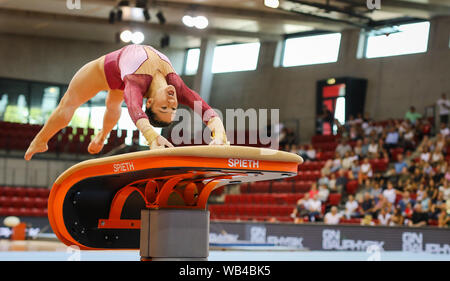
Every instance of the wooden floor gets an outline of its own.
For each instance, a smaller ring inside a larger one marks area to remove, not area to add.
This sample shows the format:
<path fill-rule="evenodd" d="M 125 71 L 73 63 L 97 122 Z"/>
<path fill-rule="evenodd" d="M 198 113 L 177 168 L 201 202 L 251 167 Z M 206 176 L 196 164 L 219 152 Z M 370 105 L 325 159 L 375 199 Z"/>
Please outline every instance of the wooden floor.
<path fill-rule="evenodd" d="M 17 241 L 13 241 L 2 239 L 0 242 L 0 252 L 17 251 L 31 251 L 35 252 L 40 251 L 54 251 L 67 252 L 67 246 L 62 243 L 58 241 L 43 241 L 33 240 Z"/>

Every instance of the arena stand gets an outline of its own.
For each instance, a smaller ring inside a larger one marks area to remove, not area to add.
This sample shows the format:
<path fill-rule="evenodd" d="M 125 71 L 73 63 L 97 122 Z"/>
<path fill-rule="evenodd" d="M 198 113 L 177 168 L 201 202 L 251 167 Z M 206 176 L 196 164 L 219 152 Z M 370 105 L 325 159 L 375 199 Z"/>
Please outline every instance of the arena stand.
<path fill-rule="evenodd" d="M 210 204 L 211 218 L 217 220 L 250 221 L 294 222 L 294 218 L 290 216 L 298 200 L 304 197 L 305 193 L 309 192 L 313 183 L 321 177 L 321 170 L 327 160 L 334 158 L 336 148 L 340 139 L 340 135 L 314 135 L 310 141 L 315 150 L 320 152 L 315 160 L 306 162 L 299 166 L 298 176 L 281 181 L 259 182 L 239 185 L 239 194 L 225 194 L 224 204 Z M 412 153 L 401 147 L 389 148 L 389 156 L 370 159 L 369 162 L 374 173 L 384 174 L 396 160 L 399 154 L 410 157 Z M 343 206 L 344 196 L 355 195 L 360 188 L 357 178 L 348 180 L 343 194 L 337 193 L 330 193 L 327 200 L 322 206 L 322 217 L 331 206 Z M 339 224 L 360 224 L 363 218 L 348 218 L 342 217 Z M 386 127 L 404 120 L 395 120 L 391 119 L 372 123 L 376 126 Z M 426 124 L 432 124 L 432 119 L 419 129 L 422 135 L 430 135 L 432 127 Z M 445 159 L 448 163 L 450 159 L 450 145 L 445 147 Z M 429 219 L 428 226 L 436 226 L 438 222 L 434 219 Z M 402 196 L 397 193 L 395 205 L 401 200 Z M 355 146 L 356 141 L 349 141 L 352 150 Z M 378 225 L 378 220 L 374 217 L 371 222 Z M 418 194 L 412 193 L 411 197 L 414 201 Z M 418 163 L 418 156 L 411 160 Z M 308 221 L 307 216 L 304 221 Z"/>

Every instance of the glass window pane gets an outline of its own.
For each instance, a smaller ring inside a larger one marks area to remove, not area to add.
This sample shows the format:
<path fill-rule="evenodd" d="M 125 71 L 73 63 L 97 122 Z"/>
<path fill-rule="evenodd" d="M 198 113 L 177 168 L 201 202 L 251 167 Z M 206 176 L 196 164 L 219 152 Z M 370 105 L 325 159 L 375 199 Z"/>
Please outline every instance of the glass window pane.
<path fill-rule="evenodd" d="M 85 103 L 80 107 L 76 110 L 69 124 L 70 127 L 83 128 L 88 128 L 91 109 L 88 103 Z"/>
<path fill-rule="evenodd" d="M 51 85 L 32 83 L 31 86 L 31 99 L 30 118 L 29 122 L 32 124 L 44 124 L 56 107 L 57 106 L 60 94 L 60 87 Z"/>
<path fill-rule="evenodd" d="M 429 30 L 430 25 L 429 22 L 422 22 L 418 23 L 400 25 L 396 28 L 399 32 L 393 32 L 388 35 L 368 35 L 366 53 L 366 58 L 371 58 L 391 56 L 418 53 L 422 53 L 427 51 Z"/>
<path fill-rule="evenodd" d="M 19 123 L 28 123 L 29 111 L 29 101 L 28 84 L 25 82 L 9 80 L 10 79 L 0 79 L 0 95 L 1 99 L 0 104 L 0 113 L 3 121 Z"/>
<path fill-rule="evenodd" d="M 341 37 L 341 33 L 333 33 L 331 34 L 317 35 L 292 38 L 286 40 L 282 65 L 285 67 L 326 63 L 336 62 L 338 58 Z"/>
<path fill-rule="evenodd" d="M 217 46 L 214 51 L 212 68 L 212 72 L 215 73 L 242 71 L 255 70 L 257 66 L 260 44 L 261 43 L 247 43 L 245 44 L 240 44 L 221 46 Z"/>
<path fill-rule="evenodd" d="M 200 49 L 198 48 L 194 48 L 196 49 L 190 49 L 187 51 L 186 60 L 185 71 L 185 75 L 195 75 L 197 72 L 199 62 L 200 54 Z"/>

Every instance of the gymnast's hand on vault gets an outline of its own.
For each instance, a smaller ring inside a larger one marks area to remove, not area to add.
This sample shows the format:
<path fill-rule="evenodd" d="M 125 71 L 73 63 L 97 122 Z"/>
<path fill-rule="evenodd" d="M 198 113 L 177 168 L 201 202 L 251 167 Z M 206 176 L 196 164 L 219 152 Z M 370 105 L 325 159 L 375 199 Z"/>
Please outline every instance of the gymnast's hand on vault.
<path fill-rule="evenodd" d="M 161 136 L 158 136 L 150 145 L 150 149 L 159 149 L 167 147 L 174 147 L 167 139 Z"/>

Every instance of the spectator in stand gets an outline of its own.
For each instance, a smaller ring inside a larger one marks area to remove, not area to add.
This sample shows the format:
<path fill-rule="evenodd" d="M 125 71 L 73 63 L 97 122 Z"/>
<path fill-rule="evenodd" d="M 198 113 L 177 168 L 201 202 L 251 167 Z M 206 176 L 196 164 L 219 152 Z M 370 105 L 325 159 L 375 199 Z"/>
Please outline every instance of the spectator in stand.
<path fill-rule="evenodd" d="M 411 219 L 408 224 L 410 226 L 418 227 L 425 226 L 428 224 L 428 214 L 427 212 L 422 210 L 422 205 L 419 203 L 417 203 L 414 208 L 414 211 L 412 215 Z"/>
<path fill-rule="evenodd" d="M 338 192 L 340 193 L 336 186 L 336 176 L 334 173 L 330 175 L 330 178 L 328 184 L 329 189 L 331 193 L 335 193 Z"/>
<path fill-rule="evenodd" d="M 321 202 L 318 198 L 318 195 L 316 194 L 311 198 L 310 198 L 308 202 L 309 219 L 312 223 L 313 222 L 321 218 L 322 207 L 322 203 Z"/>
<path fill-rule="evenodd" d="M 384 147 L 388 152 L 389 154 L 390 149 L 395 148 L 398 146 L 399 142 L 399 134 L 395 127 L 391 127 L 388 131 L 386 135 Z"/>
<path fill-rule="evenodd" d="M 410 192 L 408 191 L 404 191 L 402 197 L 402 199 L 398 201 L 397 207 L 401 209 L 402 212 L 404 212 L 407 205 L 408 204 L 414 205 L 415 201 L 410 198 Z"/>
<path fill-rule="evenodd" d="M 429 148 L 428 147 L 424 147 L 422 153 L 420 155 L 420 160 L 424 161 L 425 162 L 429 162 L 431 157 L 431 155 L 429 151 Z"/>
<path fill-rule="evenodd" d="M 446 208 L 441 208 L 440 211 L 438 218 L 438 227 L 442 227 L 441 228 L 445 227 L 449 227 L 450 225 L 450 217 L 446 210 Z"/>
<path fill-rule="evenodd" d="M 398 155 L 397 153 L 397 161 L 394 165 L 396 173 L 399 174 L 402 172 L 403 168 L 408 167 L 407 163 L 404 160 L 403 154 L 399 153 Z"/>
<path fill-rule="evenodd" d="M 445 137 L 447 137 L 450 133 L 450 129 L 448 127 L 446 123 L 441 123 L 440 126 L 440 132 L 439 130 L 440 134 L 441 134 Z"/>
<path fill-rule="evenodd" d="M 347 143 L 346 139 L 342 138 L 340 142 L 337 146 L 335 150 L 339 155 L 339 157 L 344 157 L 346 152 L 348 152 L 352 151 L 352 147 Z"/>
<path fill-rule="evenodd" d="M 388 226 L 390 223 L 391 215 L 386 208 L 382 208 L 379 213 L 377 217 L 379 225 Z"/>
<path fill-rule="evenodd" d="M 402 140 L 403 146 L 407 151 L 414 151 L 416 143 L 415 142 L 415 132 L 412 128 L 408 127 L 406 131 L 402 136 Z"/>
<path fill-rule="evenodd" d="M 357 211 L 359 206 L 357 201 L 354 199 L 353 195 L 349 195 L 348 198 L 347 203 L 346 201 L 344 215 L 349 219 L 353 217 L 358 217 L 359 215 L 359 213 Z"/>
<path fill-rule="evenodd" d="M 306 162 L 307 158 L 306 151 L 306 146 L 301 144 L 298 147 L 298 149 L 296 153 L 297 154 L 302 157 Z"/>
<path fill-rule="evenodd" d="M 362 158 L 363 158 L 363 152 L 362 154 L 363 148 L 363 140 L 359 139 L 356 142 L 355 147 L 353 148 L 354 154 L 359 158 L 357 159 Z"/>
<path fill-rule="evenodd" d="M 369 158 L 373 159 L 378 158 L 379 150 L 378 143 L 373 139 L 372 139 L 368 147 L 368 154 Z"/>
<path fill-rule="evenodd" d="M 330 159 L 328 159 L 325 163 L 323 167 L 322 167 L 320 171 L 323 175 L 327 176 L 331 174 L 331 170 L 333 163 L 334 162 Z"/>
<path fill-rule="evenodd" d="M 382 195 L 382 191 L 380 183 L 378 181 L 374 181 L 374 182 L 369 191 L 370 195 L 374 198 L 378 198 L 380 194 L 381 195 Z"/>
<path fill-rule="evenodd" d="M 396 190 L 395 190 L 392 182 L 390 181 L 388 181 L 387 184 L 387 188 L 383 191 L 383 195 L 391 204 L 395 204 L 396 196 Z"/>
<path fill-rule="evenodd" d="M 444 157 L 440 150 L 436 149 L 432 152 L 430 162 L 435 165 L 444 160 Z"/>
<path fill-rule="evenodd" d="M 429 196 L 429 192 L 425 192 L 421 201 L 420 202 L 421 206 L 421 210 L 425 211 L 423 212 L 428 212 L 430 210 L 431 204 L 431 200 Z"/>
<path fill-rule="evenodd" d="M 409 111 L 407 111 L 405 115 L 405 119 L 408 120 L 414 125 L 418 119 L 422 118 L 422 115 L 420 113 L 416 112 L 416 110 L 414 106 L 411 106 Z"/>
<path fill-rule="evenodd" d="M 313 161 L 316 160 L 316 151 L 312 145 L 311 144 L 308 147 L 307 151 L 306 149 L 306 156 L 309 158 L 307 159 Z"/>
<path fill-rule="evenodd" d="M 400 209 L 398 207 L 394 212 L 392 216 L 391 215 L 390 224 L 388 225 L 393 226 L 403 226 L 404 224 L 404 218 Z"/>
<path fill-rule="evenodd" d="M 370 178 L 373 176 L 373 173 L 371 165 L 368 158 L 364 158 L 362 163 L 361 163 L 359 172 L 358 177 L 358 183 L 361 184 L 363 180 Z"/>
<path fill-rule="evenodd" d="M 336 155 L 335 159 L 332 160 L 332 165 L 330 169 L 330 172 L 333 173 L 337 171 L 342 168 L 342 161 L 343 161 L 339 153 L 336 153 Z"/>
<path fill-rule="evenodd" d="M 374 201 L 370 195 L 370 193 L 366 192 L 364 195 L 364 197 L 360 207 L 360 214 L 364 216 L 368 215 L 372 215 L 372 214 L 374 211 L 374 205 L 375 207 Z"/>
<path fill-rule="evenodd" d="M 327 186 L 328 185 L 319 185 L 319 187 L 317 195 L 319 200 L 324 203 L 327 202 L 329 195 L 330 192 Z"/>
<path fill-rule="evenodd" d="M 343 169 L 348 170 L 352 168 L 353 162 L 354 157 L 352 156 L 350 151 L 347 151 L 342 161 L 341 166 Z"/>
<path fill-rule="evenodd" d="M 369 138 L 365 137 L 363 140 L 363 141 L 361 149 L 361 154 L 359 156 L 360 158 L 369 157 L 369 152 L 368 150 L 370 142 Z"/>
<path fill-rule="evenodd" d="M 448 117 L 450 110 L 450 100 L 448 100 L 445 93 L 442 93 L 441 98 L 437 101 L 437 105 L 439 109 L 440 124 L 441 123 L 449 124 L 448 123 Z"/>
<path fill-rule="evenodd" d="M 410 220 L 411 220 L 414 209 L 412 204 L 410 203 L 408 203 L 405 207 L 404 211 L 402 212 L 402 216 L 403 215 L 405 219 L 405 220 L 406 225 L 409 221 Z"/>
<path fill-rule="evenodd" d="M 322 185 L 327 185 L 325 186 L 329 187 L 329 184 L 330 180 L 328 176 L 321 172 L 321 176 L 318 180 L 317 182 L 319 186 Z"/>
<path fill-rule="evenodd" d="M 446 201 L 450 201 L 450 185 L 448 183 L 450 182 L 447 180 L 443 180 L 443 184 L 439 187 L 439 191 L 443 193 L 443 199 Z"/>
<path fill-rule="evenodd" d="M 294 218 L 294 223 L 301 223 L 304 221 L 304 217 L 307 217 L 309 214 L 309 205 L 308 207 L 309 199 L 309 195 L 307 192 L 303 198 L 298 200 L 296 206 L 293 210 L 291 214 L 291 217 Z"/>
<path fill-rule="evenodd" d="M 341 216 L 338 212 L 338 210 L 336 206 L 332 206 L 330 212 L 326 213 L 326 214 L 324 217 L 324 223 L 330 225 L 335 225 L 339 224 L 339 223 Z"/>
<path fill-rule="evenodd" d="M 308 193 L 309 194 L 309 198 L 313 198 L 314 196 L 318 194 L 318 192 L 317 183 L 315 182 L 313 182 L 310 189 Z"/>
<path fill-rule="evenodd" d="M 431 201 L 430 212 L 431 219 L 437 220 L 440 212 L 440 208 L 445 207 L 446 203 L 446 201 L 443 196 L 443 194 L 440 190 L 437 195 L 436 198 Z"/>
<path fill-rule="evenodd" d="M 336 191 L 337 189 L 339 193 L 343 193 L 341 192 L 344 191 L 346 186 L 348 182 L 348 179 L 346 175 L 346 171 L 344 169 L 340 169 L 338 172 L 338 175 L 336 179 Z"/>

